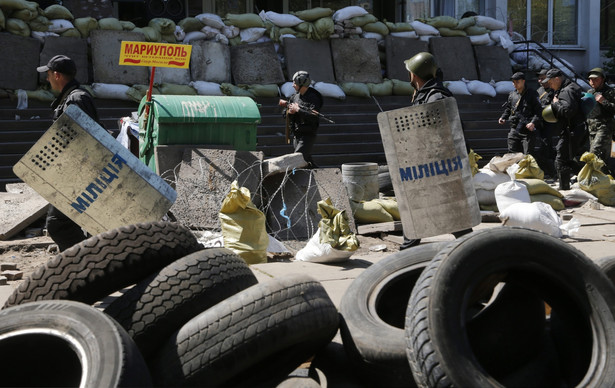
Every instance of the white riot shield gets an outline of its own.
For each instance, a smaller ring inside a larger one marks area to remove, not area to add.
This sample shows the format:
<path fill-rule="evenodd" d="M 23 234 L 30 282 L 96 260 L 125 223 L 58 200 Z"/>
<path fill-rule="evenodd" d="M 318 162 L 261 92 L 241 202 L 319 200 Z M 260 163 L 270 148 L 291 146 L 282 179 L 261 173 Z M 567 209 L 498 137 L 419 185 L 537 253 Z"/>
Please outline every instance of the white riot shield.
<path fill-rule="evenodd" d="M 410 239 L 427 237 L 459 231 L 475 226 L 481 222 L 480 211 L 475 191 L 456 100 L 451 97 L 436 102 L 379 113 L 377 117 L 391 178 L 399 208 L 401 220 L 405 236 Z"/>
<path fill-rule="evenodd" d="M 78 107 L 71 104 L 29 151 L 21 158 L 13 168 L 15 174 L 53 205 L 92 235 L 122 226 L 142 222 L 161 220 L 176 199 L 176 192 L 161 178 L 154 173 Z"/>

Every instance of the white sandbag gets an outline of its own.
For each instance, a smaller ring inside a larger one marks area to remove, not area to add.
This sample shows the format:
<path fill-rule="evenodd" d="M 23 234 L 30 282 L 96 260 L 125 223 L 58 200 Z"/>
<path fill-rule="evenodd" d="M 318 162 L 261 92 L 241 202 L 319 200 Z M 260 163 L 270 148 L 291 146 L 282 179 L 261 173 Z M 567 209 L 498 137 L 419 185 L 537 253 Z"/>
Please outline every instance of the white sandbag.
<path fill-rule="evenodd" d="M 259 14 L 264 21 L 269 20 L 275 25 L 281 27 L 293 27 L 303 22 L 304 21 L 296 16 L 288 14 L 282 14 L 271 11 L 266 11 L 268 12 L 261 11 L 261 14 Z"/>
<path fill-rule="evenodd" d="M 489 206 L 496 205 L 496 202 L 494 190 L 476 189 L 476 197 L 479 204 L 480 205 Z"/>
<path fill-rule="evenodd" d="M 501 156 L 494 156 L 484 168 L 490 169 L 492 171 L 496 172 L 505 173 L 509 167 L 523 159 L 524 155 L 521 151 L 516 153 L 507 153 Z"/>
<path fill-rule="evenodd" d="M 220 88 L 220 84 L 214 82 L 200 81 L 192 81 L 188 84 L 195 89 L 199 95 L 224 96 Z"/>
<path fill-rule="evenodd" d="M 563 234 L 560 228 L 562 221 L 550 205 L 543 202 L 535 202 L 533 203 L 517 203 L 509 205 L 504 211 L 500 210 L 499 217 L 506 226 L 521 227 L 538 231 L 560 238 Z"/>
<path fill-rule="evenodd" d="M 335 22 L 337 22 L 352 18 L 353 17 L 360 16 L 364 15 L 368 13 L 363 7 L 357 6 L 348 6 L 334 12 L 332 17 Z"/>
<path fill-rule="evenodd" d="M 229 38 L 227 38 L 224 34 L 220 33 L 214 37 L 213 41 L 218 42 L 222 44 L 228 45 L 229 43 Z"/>
<path fill-rule="evenodd" d="M 490 37 L 488 33 L 484 33 L 486 34 L 467 36 L 470 40 L 472 45 L 488 45 L 492 42 Z"/>
<path fill-rule="evenodd" d="M 96 98 L 105 99 L 112 99 L 129 100 L 130 98 L 127 93 L 130 88 L 129 86 L 121 84 L 95 83 L 92 83 L 92 89 Z"/>
<path fill-rule="evenodd" d="M 509 81 L 501 81 L 495 82 L 495 86 L 494 87 L 497 95 L 498 94 L 509 94 L 510 92 L 515 90 L 514 85 L 512 82 L 508 80 Z"/>
<path fill-rule="evenodd" d="M 178 42 L 182 42 L 184 39 L 186 34 L 184 30 L 181 26 L 177 25 L 176 26 L 174 34 L 175 37 Z"/>
<path fill-rule="evenodd" d="M 330 83 L 320 82 L 316 82 L 313 88 L 320 92 L 323 97 L 330 97 L 342 100 L 346 99 L 346 96 L 342 89 L 338 85 Z"/>
<path fill-rule="evenodd" d="M 193 31 L 185 34 L 185 36 L 183 40 L 183 43 L 189 43 L 193 41 L 201 40 L 205 40 L 207 39 L 207 35 L 200 31 Z"/>
<path fill-rule="evenodd" d="M 284 39 L 291 38 L 292 40 L 292 38 L 296 39 L 296 36 L 291 34 L 285 34 L 281 35 L 279 39 L 282 44 L 284 43 Z"/>
<path fill-rule="evenodd" d="M 502 21 L 500 21 L 491 17 L 481 15 L 477 15 L 476 17 L 475 15 L 476 25 L 484 27 L 490 30 L 501 30 L 506 28 L 506 23 Z"/>
<path fill-rule="evenodd" d="M 475 189 L 494 190 L 498 185 L 502 183 L 509 182 L 511 179 L 509 175 L 505 173 L 492 171 L 488 168 L 482 167 L 473 177 L 473 184 Z"/>
<path fill-rule="evenodd" d="M 495 97 L 496 93 L 495 88 L 491 85 L 489 83 L 477 80 L 467 81 L 466 87 L 467 86 L 469 92 L 473 95 L 486 95 L 491 97 Z"/>
<path fill-rule="evenodd" d="M 448 81 L 444 82 L 444 84 L 449 90 L 449 91 L 455 95 L 471 95 L 467 87 L 466 82 L 462 81 Z"/>
<path fill-rule="evenodd" d="M 250 43 L 261 43 L 270 42 L 272 41 L 271 38 L 265 35 L 263 35 L 263 36 L 256 40 L 256 41 Z"/>
<path fill-rule="evenodd" d="M 425 23 L 423 23 L 417 20 L 414 21 L 410 23 L 416 32 L 419 36 L 426 35 L 436 36 L 440 34 L 438 29 L 432 26 Z"/>
<path fill-rule="evenodd" d="M 515 50 L 515 45 L 512 40 L 509 39 L 502 35 L 501 37 L 500 35 L 500 40 L 499 45 L 506 49 L 509 55 Z"/>
<path fill-rule="evenodd" d="M 417 35 L 416 31 L 401 31 L 397 32 L 391 32 L 390 35 L 393 36 L 405 38 L 417 39 L 418 37 L 418 33 Z"/>
<path fill-rule="evenodd" d="M 292 82 L 285 82 L 280 88 L 281 94 L 287 98 L 288 98 L 294 94 L 295 92 Z"/>
<path fill-rule="evenodd" d="M 197 19 L 201 22 L 207 26 L 213 27 L 219 29 L 221 29 L 226 26 L 221 17 L 215 14 L 207 13 L 203 13 L 196 16 L 194 17 Z"/>
<path fill-rule="evenodd" d="M 348 251 L 333 249 L 329 243 L 320 243 L 320 230 L 319 228 L 306 244 L 306 246 L 297 252 L 294 258 L 299 261 L 305 261 L 319 263 L 332 263 L 346 261 L 356 251 Z"/>
<path fill-rule="evenodd" d="M 240 30 L 238 27 L 234 26 L 224 26 L 221 30 L 223 35 L 225 36 L 229 39 L 231 39 L 238 36 L 240 32 Z"/>
<path fill-rule="evenodd" d="M 257 27 L 252 27 L 248 28 L 242 29 L 240 31 L 241 42 L 243 42 L 248 43 L 257 41 L 258 39 L 262 37 L 266 30 L 265 28 Z"/>
<path fill-rule="evenodd" d="M 58 34 L 68 30 L 72 28 L 75 28 L 72 22 L 68 20 L 64 19 L 52 19 L 54 20 L 49 20 L 49 22 L 48 31 L 51 32 L 58 33 Z"/>
<path fill-rule="evenodd" d="M 214 38 L 219 34 L 220 34 L 220 29 L 205 25 L 200 31 L 201 32 L 204 34 L 207 40 L 210 40 Z"/>
<path fill-rule="evenodd" d="M 419 40 L 426 42 L 429 42 L 429 40 L 437 36 L 433 35 L 419 35 Z"/>
<path fill-rule="evenodd" d="M 362 38 L 367 39 L 374 39 L 378 41 L 384 40 L 384 36 L 378 33 L 372 32 L 364 32 L 361 36 Z"/>
<path fill-rule="evenodd" d="M 496 199 L 496 203 L 499 211 L 502 212 L 511 205 L 517 203 L 530 203 L 531 200 L 527 186 L 519 182 L 515 179 L 515 175 L 519 168 L 518 164 L 514 164 L 507 169 L 507 172 L 511 179 L 510 181 L 498 185 L 494 191 Z"/>
<path fill-rule="evenodd" d="M 43 43 L 45 42 L 45 38 L 53 36 L 53 37 L 57 37 L 59 36 L 57 33 L 49 32 L 31 31 L 31 37 L 36 39 Z"/>

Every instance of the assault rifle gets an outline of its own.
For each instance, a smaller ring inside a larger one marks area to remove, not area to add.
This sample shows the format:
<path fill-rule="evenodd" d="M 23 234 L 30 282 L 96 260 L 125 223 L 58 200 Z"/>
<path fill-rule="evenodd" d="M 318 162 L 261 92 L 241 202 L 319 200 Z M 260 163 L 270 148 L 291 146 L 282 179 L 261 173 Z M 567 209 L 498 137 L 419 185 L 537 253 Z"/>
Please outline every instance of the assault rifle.
<path fill-rule="evenodd" d="M 311 114 L 323 119 L 328 122 L 334 124 L 335 122 L 331 119 L 325 116 L 319 112 L 313 109 L 314 107 L 312 104 L 302 103 L 300 104 L 299 105 L 299 111 L 303 112 L 304 113 Z M 286 107 L 289 101 L 281 99 L 279 101 L 279 106 Z"/>

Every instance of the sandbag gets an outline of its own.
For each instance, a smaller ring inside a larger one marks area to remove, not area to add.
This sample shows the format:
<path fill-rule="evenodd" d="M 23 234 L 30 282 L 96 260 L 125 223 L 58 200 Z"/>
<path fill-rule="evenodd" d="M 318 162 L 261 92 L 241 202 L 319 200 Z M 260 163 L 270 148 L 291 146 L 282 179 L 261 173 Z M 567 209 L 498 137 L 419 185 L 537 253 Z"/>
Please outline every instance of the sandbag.
<path fill-rule="evenodd" d="M 103 18 L 99 20 L 98 21 L 98 27 L 102 30 L 107 30 L 122 31 L 123 29 L 122 25 L 121 24 L 118 19 L 110 17 L 106 18 Z"/>
<path fill-rule="evenodd" d="M 483 167 L 473 176 L 473 184 L 476 190 L 477 189 L 494 190 L 499 184 L 507 182 L 511 180 L 509 175 L 505 173 L 497 172 L 491 170 L 491 169 Z"/>
<path fill-rule="evenodd" d="M 73 23 L 75 27 L 80 32 L 82 37 L 85 38 L 89 37 L 92 30 L 98 29 L 98 22 L 95 18 L 91 17 L 84 17 L 75 19 Z"/>
<path fill-rule="evenodd" d="M 2 30 L 6 28 L 6 19 L 4 14 L 1 8 L 0 9 L 0 30 Z"/>
<path fill-rule="evenodd" d="M 270 11 L 264 12 L 266 11 L 261 11 L 260 16 L 265 19 L 270 21 L 277 26 L 282 27 L 292 27 L 298 24 L 303 22 L 303 20 L 294 15 L 288 14 L 281 14 L 276 12 Z"/>
<path fill-rule="evenodd" d="M 504 94 L 508 95 L 511 91 L 515 90 L 514 86 L 511 81 L 507 80 L 505 81 L 501 81 L 495 82 L 494 89 L 495 87 L 496 94 Z"/>
<path fill-rule="evenodd" d="M 227 25 L 232 25 L 237 27 L 241 29 L 257 27 L 260 28 L 264 28 L 265 25 L 261 17 L 256 14 L 251 13 L 241 14 L 235 14 L 227 13 L 224 19 L 224 23 Z"/>
<path fill-rule="evenodd" d="M 402 96 L 412 96 L 415 90 L 411 83 L 409 81 L 405 81 L 394 79 L 392 79 L 393 86 L 393 90 L 392 91 L 393 95 Z"/>
<path fill-rule="evenodd" d="M 504 210 L 500 210 L 499 217 L 505 226 L 521 227 L 536 230 L 560 238 L 563 234 L 560 228 L 562 224 L 561 220 L 551 206 L 543 202 L 535 202 L 531 203 L 513 203 Z"/>
<path fill-rule="evenodd" d="M 381 83 L 367 83 L 371 96 L 387 96 L 392 95 L 393 84 L 390 80 L 386 79 Z"/>
<path fill-rule="evenodd" d="M 469 17 L 468 17 L 460 19 L 459 20 L 456 27 L 455 28 L 463 30 L 467 28 L 476 24 L 476 18 L 473 16 Z"/>
<path fill-rule="evenodd" d="M 195 41 L 202 40 L 206 40 L 207 38 L 206 34 L 200 31 L 193 31 L 186 33 L 184 38 L 183 41 L 185 43 L 189 43 Z"/>
<path fill-rule="evenodd" d="M 57 33 L 59 34 L 63 32 L 72 28 L 75 28 L 72 22 L 68 20 L 62 19 L 57 19 L 53 20 L 49 21 L 48 31 Z"/>
<path fill-rule="evenodd" d="M 12 11 L 24 9 L 28 9 L 36 13 L 38 8 L 38 3 L 32 1 L 18 0 L 0 0 L 0 8 L 7 12 L 7 17 L 11 10 Z"/>
<path fill-rule="evenodd" d="M 516 179 L 527 178 L 533 178 L 541 180 L 544 179 L 544 173 L 542 169 L 538 165 L 538 164 L 532 155 L 526 154 L 521 160 L 517 162 L 519 168 L 516 174 Z"/>
<path fill-rule="evenodd" d="M 195 95 L 197 94 L 195 89 L 188 85 L 183 85 L 168 83 L 163 83 L 159 85 L 160 94 L 171 95 Z"/>
<path fill-rule="evenodd" d="M 496 201 L 495 194 L 494 190 L 476 189 L 476 197 L 478 202 L 482 209 L 482 206 L 495 206 L 497 207 Z"/>
<path fill-rule="evenodd" d="M 220 86 L 221 91 L 226 95 L 233 96 L 245 96 L 253 98 L 255 98 L 254 94 L 251 91 L 241 87 L 228 83 L 222 83 Z"/>
<path fill-rule="evenodd" d="M 146 96 L 149 89 L 149 85 L 134 85 L 129 87 L 125 94 L 132 100 L 140 103 L 145 96 Z M 153 87 L 152 90 L 152 94 L 160 94 L 159 88 Z"/>
<path fill-rule="evenodd" d="M 356 16 L 349 19 L 348 20 L 349 24 L 350 22 L 352 26 L 358 27 L 362 27 L 370 23 L 374 23 L 378 22 L 378 19 L 372 14 L 368 13 L 360 16 Z"/>
<path fill-rule="evenodd" d="M 502 212 L 511 205 L 517 203 L 529 203 L 531 202 L 529 193 L 527 187 L 523 184 L 516 181 L 515 175 L 519 167 L 516 164 L 511 166 L 506 170 L 511 179 L 509 182 L 502 183 L 497 186 L 494 191 L 497 206 L 500 212 Z"/>
<path fill-rule="evenodd" d="M 284 97 L 288 98 L 294 94 L 295 92 L 292 82 L 285 82 L 280 88 L 281 92 Z"/>
<path fill-rule="evenodd" d="M 348 6 L 334 12 L 332 17 L 335 22 L 339 22 L 355 17 L 367 14 L 368 12 L 363 7 L 357 6 Z"/>
<path fill-rule="evenodd" d="M 444 16 L 438 16 L 424 20 L 426 21 L 424 22 L 430 25 L 439 29 L 444 27 L 445 28 L 456 28 L 458 24 L 458 20 L 454 17 L 448 16 L 442 15 Z"/>
<path fill-rule="evenodd" d="M 224 246 L 239 255 L 248 264 L 267 263 L 267 249 L 269 238 L 266 231 L 265 220 L 265 216 L 252 202 L 250 198 L 250 191 L 245 187 L 239 187 L 238 182 L 233 181 L 229 192 L 223 201 L 219 215 Z"/>
<path fill-rule="evenodd" d="M 374 200 L 369 201 L 355 202 L 351 200 L 351 205 L 355 222 L 365 224 L 389 222 L 395 221 L 394 217 L 381 204 Z"/>
<path fill-rule="evenodd" d="M 486 28 L 481 26 L 473 25 L 468 27 L 467 27 L 463 30 L 466 32 L 467 36 L 474 36 L 488 34 L 489 30 Z"/>
<path fill-rule="evenodd" d="M 519 152 L 517 153 L 507 153 L 501 156 L 494 156 L 487 165 L 486 167 L 493 171 L 497 172 L 501 172 L 505 173 L 508 168 L 509 167 L 516 163 L 523 158 L 523 153 Z"/>
<path fill-rule="evenodd" d="M 416 31 L 400 31 L 398 32 L 390 32 L 390 35 L 397 37 L 407 38 L 412 39 L 417 39 L 418 37 L 418 33 L 417 35 Z"/>
<path fill-rule="evenodd" d="M 42 89 L 41 90 L 40 88 L 33 91 L 29 91 L 27 90 L 25 91 L 28 98 L 28 99 L 37 100 L 43 102 L 51 102 L 56 98 L 52 92 L 48 90 Z"/>
<path fill-rule="evenodd" d="M 275 84 L 252 84 L 247 87 L 256 97 L 280 97 L 280 92 L 279 87 Z"/>
<path fill-rule="evenodd" d="M 263 36 L 266 31 L 267 30 L 263 27 L 253 27 L 249 28 L 245 28 L 240 30 L 240 32 L 241 42 L 248 43 L 257 41 L 257 40 Z"/>
<path fill-rule="evenodd" d="M 290 13 L 305 21 L 312 22 L 321 18 L 325 17 L 329 17 L 335 12 L 330 8 L 317 7 L 305 10 L 293 12 Z"/>
<path fill-rule="evenodd" d="M 147 42 L 160 42 L 162 38 L 161 32 L 157 30 L 158 29 L 152 27 L 147 26 L 141 28 L 141 31 L 144 35 Z M 99 24 L 100 26 L 100 22 L 99 20 Z"/>
<path fill-rule="evenodd" d="M 413 28 L 411 23 L 407 22 L 402 22 L 394 23 L 386 21 L 385 22 L 385 23 L 390 32 L 390 33 L 399 32 L 409 32 L 414 31 L 414 28 Z"/>
<path fill-rule="evenodd" d="M 471 171 L 473 178 L 479 171 L 478 160 L 482 159 L 482 157 L 476 153 L 475 153 L 473 149 L 470 149 L 468 153 L 469 166 L 470 166 Z"/>
<path fill-rule="evenodd" d="M 338 85 L 331 83 L 319 82 L 314 83 L 314 89 L 320 92 L 323 97 L 330 97 L 342 100 L 344 100 L 346 96 L 342 89 Z"/>
<path fill-rule="evenodd" d="M 71 21 L 74 20 L 73 14 L 65 7 L 59 4 L 54 4 L 49 6 L 44 9 L 44 14 L 49 20 L 56 19 L 66 19 Z"/>
<path fill-rule="evenodd" d="M 431 35 L 435 36 L 439 35 L 439 33 L 438 29 L 425 23 L 423 23 L 417 20 L 414 20 L 414 21 L 410 23 L 414 30 L 416 31 L 419 36 L 424 35 Z"/>
<path fill-rule="evenodd" d="M 28 22 L 34 19 L 39 15 L 38 12 L 30 10 L 31 9 L 20 9 L 22 10 L 18 10 L 11 13 L 11 17 L 14 18 L 22 20 L 26 22 Z"/>
<path fill-rule="evenodd" d="M 354 82 L 346 82 L 339 84 L 344 93 L 349 96 L 362 97 L 367 98 L 371 96 L 369 88 L 366 83 Z"/>
<path fill-rule="evenodd" d="M 466 87 L 467 86 L 469 92 L 473 95 L 486 95 L 492 97 L 496 96 L 495 88 L 491 85 L 489 83 L 477 80 L 467 81 Z"/>
<path fill-rule="evenodd" d="M 502 21 L 500 21 L 491 17 L 481 15 L 477 15 L 476 17 L 475 15 L 476 25 L 484 27 L 490 30 L 498 30 L 505 29 L 506 27 L 506 23 Z"/>
<path fill-rule="evenodd" d="M 463 37 L 467 36 L 467 34 L 464 30 L 460 30 L 443 27 L 442 27 L 438 29 L 441 36 L 446 37 Z"/>
<path fill-rule="evenodd" d="M 488 33 L 484 33 L 486 34 L 476 35 L 468 35 L 469 38 L 473 46 L 474 45 L 488 45 L 492 42 Z"/>
<path fill-rule="evenodd" d="M 608 206 L 615 206 L 615 181 L 612 180 L 605 174 L 601 170 L 604 165 L 603 161 L 592 153 L 586 151 L 580 159 L 587 164 L 580 170 L 578 176 L 578 183 L 580 188 L 592 194 L 597 197 L 599 202 Z"/>
<path fill-rule="evenodd" d="M 198 31 L 206 25 L 200 20 L 196 17 L 186 17 L 177 23 L 186 33 L 194 31 Z M 223 24 L 222 20 L 220 18 L 220 22 Z"/>
<path fill-rule="evenodd" d="M 174 34 L 176 25 L 173 20 L 166 18 L 155 18 L 148 21 L 148 26 L 156 29 L 163 35 Z"/>
<path fill-rule="evenodd" d="M 126 94 L 130 88 L 129 86 L 121 84 L 95 83 L 92 84 L 92 89 L 96 98 L 105 99 L 113 99 L 128 100 L 131 98 Z"/>
<path fill-rule="evenodd" d="M 26 37 L 29 37 L 31 33 L 30 27 L 23 20 L 12 18 L 8 18 L 6 21 L 6 30 L 10 33 Z"/>
<path fill-rule="evenodd" d="M 48 32 L 49 28 L 50 22 L 46 17 L 42 15 L 38 15 L 37 17 L 27 23 L 32 31 L 44 32 Z M 2 23 L 0 21 L 0 29 Z"/>
<path fill-rule="evenodd" d="M 379 34 L 384 36 L 389 34 L 389 32 L 388 27 L 382 22 L 378 21 L 376 22 L 367 24 L 362 27 L 364 32 L 370 32 Z"/>
<path fill-rule="evenodd" d="M 192 81 L 188 84 L 196 90 L 198 95 L 224 96 L 221 90 L 219 83 L 203 81 Z"/>
<path fill-rule="evenodd" d="M 457 95 L 471 95 L 470 91 L 468 89 L 466 82 L 462 81 L 447 81 L 443 83 L 449 90 L 452 94 Z"/>
<path fill-rule="evenodd" d="M 328 17 L 324 17 L 317 20 L 313 23 L 312 35 L 310 37 L 311 39 L 318 40 L 326 39 L 330 37 L 334 32 L 334 23 L 332 18 Z"/>
<path fill-rule="evenodd" d="M 517 181 L 525 185 L 527 187 L 529 195 L 542 194 L 547 194 L 555 196 L 559 198 L 564 198 L 563 194 L 553 187 L 544 181 L 539 179 L 523 178 L 521 179 L 517 179 Z"/>
<path fill-rule="evenodd" d="M 81 38 L 81 35 L 79 31 L 75 28 L 70 28 L 72 29 L 69 29 L 60 33 L 60 36 L 65 37 L 70 37 Z"/>
<path fill-rule="evenodd" d="M 543 193 L 541 194 L 530 194 L 530 199 L 532 203 L 537 202 L 541 202 L 545 203 L 549 205 L 556 211 L 564 210 L 565 206 L 561 198 L 557 196 L 550 194 Z"/>

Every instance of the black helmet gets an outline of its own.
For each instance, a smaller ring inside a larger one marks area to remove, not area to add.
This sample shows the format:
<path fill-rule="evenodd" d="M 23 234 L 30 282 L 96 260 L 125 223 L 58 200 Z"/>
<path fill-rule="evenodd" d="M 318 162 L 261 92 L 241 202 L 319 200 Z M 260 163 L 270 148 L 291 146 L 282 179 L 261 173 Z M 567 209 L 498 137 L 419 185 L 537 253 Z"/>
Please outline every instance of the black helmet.
<path fill-rule="evenodd" d="M 438 67 L 432 54 L 428 52 L 420 52 L 408 60 L 404 61 L 406 68 L 408 71 L 415 74 L 419 77 L 425 80 L 429 80 L 435 77 Z"/>
<path fill-rule="evenodd" d="M 292 78 L 292 81 L 296 84 L 301 87 L 305 86 L 309 86 L 311 82 L 309 74 L 307 71 L 300 70 L 295 73 Z"/>

